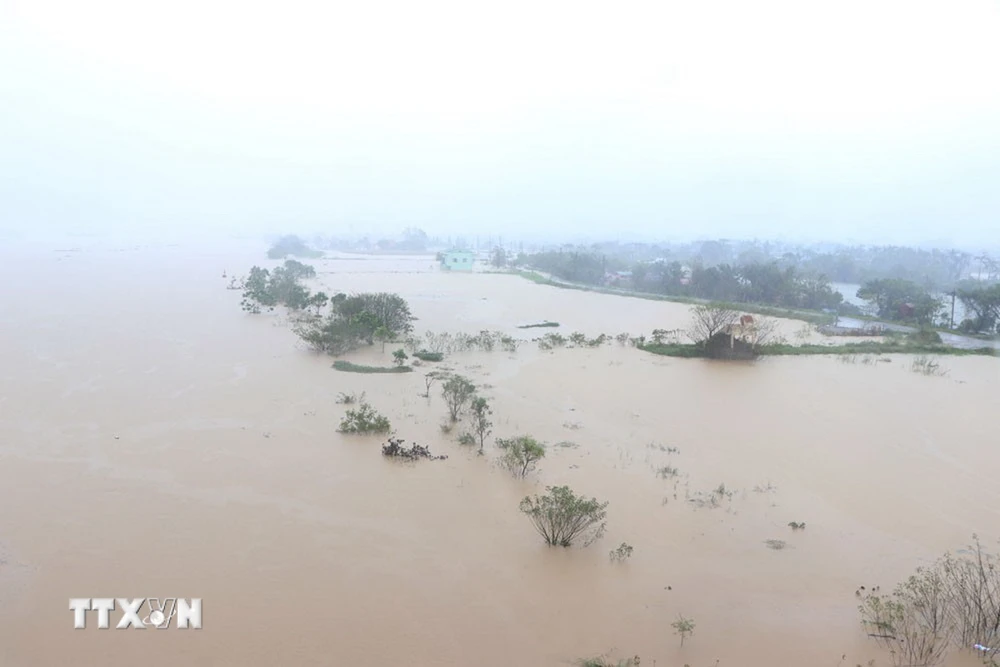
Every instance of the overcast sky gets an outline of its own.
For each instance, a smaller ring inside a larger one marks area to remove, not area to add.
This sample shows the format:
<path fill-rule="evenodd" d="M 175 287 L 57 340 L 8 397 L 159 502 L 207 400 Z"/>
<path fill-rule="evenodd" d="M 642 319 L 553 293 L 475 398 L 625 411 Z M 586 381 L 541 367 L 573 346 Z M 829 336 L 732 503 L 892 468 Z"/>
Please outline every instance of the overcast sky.
<path fill-rule="evenodd" d="M 430 232 L 523 235 L 580 231 L 599 236 L 630 234 L 664 239 L 721 236 L 997 245 L 1000 226 L 1000 0 L 708 0 L 588 3 L 541 0 L 277 1 L 0 0 L 0 229 L 106 230 L 395 231 L 412 224 Z"/>

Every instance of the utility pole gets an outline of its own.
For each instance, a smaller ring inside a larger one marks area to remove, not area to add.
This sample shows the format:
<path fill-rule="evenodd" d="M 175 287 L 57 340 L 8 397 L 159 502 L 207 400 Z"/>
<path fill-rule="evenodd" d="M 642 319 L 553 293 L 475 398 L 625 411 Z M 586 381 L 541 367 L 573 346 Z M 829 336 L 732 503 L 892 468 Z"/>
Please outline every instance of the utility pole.
<path fill-rule="evenodd" d="M 951 307 L 950 328 L 954 329 L 955 302 L 956 296 L 956 291 L 953 290 L 950 294 L 951 294 L 952 300 Z"/>

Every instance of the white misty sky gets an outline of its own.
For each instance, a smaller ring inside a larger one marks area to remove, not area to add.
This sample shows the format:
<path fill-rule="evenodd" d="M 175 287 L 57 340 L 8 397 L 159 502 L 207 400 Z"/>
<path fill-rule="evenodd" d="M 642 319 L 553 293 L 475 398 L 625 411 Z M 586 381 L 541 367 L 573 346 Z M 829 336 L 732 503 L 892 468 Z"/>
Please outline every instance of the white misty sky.
<path fill-rule="evenodd" d="M 628 2 L 532 1 L 310 2 L 76 0 L 0 0 L 0 230 L 94 230 L 395 231 L 412 224 L 433 232 L 536 236 L 543 233 L 629 234 L 666 238 L 713 236 L 994 244 L 1000 224 L 1000 3 L 995 0 L 720 0 Z"/>

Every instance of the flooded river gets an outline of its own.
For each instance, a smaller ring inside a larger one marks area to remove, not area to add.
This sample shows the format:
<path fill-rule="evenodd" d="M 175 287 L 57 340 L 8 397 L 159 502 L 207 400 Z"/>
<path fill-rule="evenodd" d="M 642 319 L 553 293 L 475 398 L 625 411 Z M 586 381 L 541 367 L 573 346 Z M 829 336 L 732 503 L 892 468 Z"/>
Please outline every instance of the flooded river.
<path fill-rule="evenodd" d="M 176 665 L 566 665 L 595 654 L 640 655 L 644 666 L 888 665 L 888 659 L 860 631 L 854 593 L 860 585 L 889 587 L 944 551 L 964 546 L 975 532 L 992 545 L 1000 536 L 1000 450 L 995 446 L 1000 358 L 944 357 L 945 377 L 914 375 L 903 358 L 865 367 L 826 357 L 777 357 L 748 365 L 657 357 L 620 346 L 542 351 L 528 341 L 516 352 L 458 352 L 445 362 L 477 383 L 494 404 L 494 437 L 528 433 L 551 446 L 537 473 L 519 482 L 496 467 L 493 447 L 481 458 L 440 431 L 447 411 L 438 393 L 423 399 L 423 374 L 361 375 L 332 371 L 330 359 L 302 350 L 281 315 L 246 316 L 224 277 L 266 262 L 262 246 L 5 248 L 0 269 L 6 292 L 1 319 L 5 351 L 0 383 L 0 664 L 6 667 L 107 664 Z M 439 273 L 430 257 L 319 260 L 313 289 L 397 291 L 410 301 L 418 332 L 496 329 L 525 338 L 534 334 L 515 325 L 549 319 L 590 335 L 686 327 L 685 305 L 538 286 L 517 276 Z M 547 549 L 517 507 L 521 497 L 559 483 L 609 502 L 607 535 L 590 548 Z M 204 629 L 155 631 L 73 630 L 68 597 L 202 597 Z M 364 391 L 400 434 L 450 458 L 401 466 L 380 456 L 380 439 L 339 435 L 338 393 Z M 695 620 L 696 632 L 681 645 L 669 625 L 681 615 Z M 607 552 L 624 541 L 636 549 L 627 563 L 611 564 Z M 392 357 L 375 346 L 350 358 L 388 365 Z M 714 507 L 698 502 L 722 484 L 727 492 Z M 656 475 L 666 465 L 678 470 L 670 480 Z M 768 549 L 766 540 L 785 540 L 785 549 Z M 788 336 L 802 323 L 784 322 Z M 793 534 L 788 521 L 808 524 Z"/>

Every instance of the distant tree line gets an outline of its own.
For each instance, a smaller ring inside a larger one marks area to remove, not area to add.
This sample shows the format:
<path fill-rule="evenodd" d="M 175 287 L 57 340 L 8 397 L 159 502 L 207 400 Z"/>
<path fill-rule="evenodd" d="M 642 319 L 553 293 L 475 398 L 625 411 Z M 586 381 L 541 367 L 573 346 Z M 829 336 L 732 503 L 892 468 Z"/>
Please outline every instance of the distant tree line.
<path fill-rule="evenodd" d="M 832 288 L 826 276 L 815 277 L 802 274 L 794 267 L 782 267 L 776 262 L 762 263 L 754 262 L 744 266 L 725 264 L 710 267 L 696 262 L 688 271 L 680 261 L 639 263 L 632 266 L 628 286 L 638 291 L 673 296 L 739 303 L 752 303 L 791 308 L 815 309 L 842 309 L 844 297 Z M 607 274 L 627 267 L 623 262 L 612 260 L 600 255 L 578 252 L 548 252 L 532 255 L 526 259 L 531 266 L 565 280 L 595 285 L 605 283 Z"/>
<path fill-rule="evenodd" d="M 753 264 L 777 264 L 782 269 L 793 267 L 802 275 L 825 276 L 832 282 L 860 284 L 871 280 L 893 278 L 912 281 L 932 290 L 949 290 L 974 271 L 982 277 L 1000 277 L 1000 264 L 987 256 L 977 256 L 957 250 L 923 249 L 898 246 L 809 246 L 760 241 L 710 240 L 683 244 L 634 243 L 599 243 L 586 246 L 563 246 L 559 251 L 544 253 L 564 256 L 561 260 L 550 258 L 541 261 L 568 263 L 566 255 L 579 254 L 599 257 L 609 271 L 624 270 L 638 264 L 679 262 L 683 265 L 711 267 L 726 265 L 741 267 Z M 532 255 L 533 263 L 538 255 Z"/>

